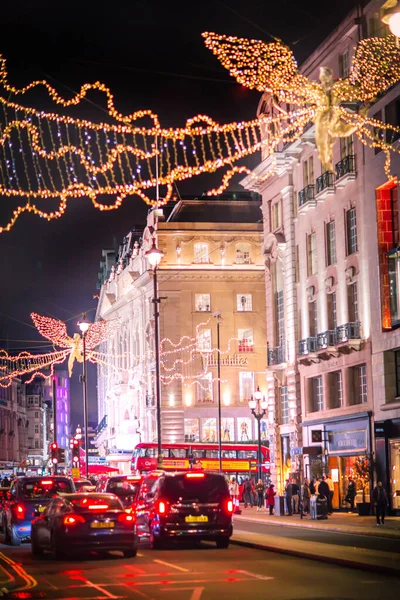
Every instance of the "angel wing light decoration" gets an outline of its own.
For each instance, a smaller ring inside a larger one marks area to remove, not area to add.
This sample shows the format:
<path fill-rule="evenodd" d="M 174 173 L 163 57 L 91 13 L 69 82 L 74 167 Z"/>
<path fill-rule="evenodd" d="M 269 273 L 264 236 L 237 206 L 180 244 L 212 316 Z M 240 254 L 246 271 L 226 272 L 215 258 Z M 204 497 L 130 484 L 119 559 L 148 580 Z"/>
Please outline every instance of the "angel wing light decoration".
<path fill-rule="evenodd" d="M 324 170 L 334 171 L 332 160 L 333 146 L 336 139 L 356 134 L 363 144 L 378 147 L 386 153 L 385 173 L 390 177 L 390 151 L 399 152 L 399 148 L 388 143 L 386 135 L 377 136 L 377 130 L 384 132 L 391 129 L 393 133 L 400 133 L 398 128 L 367 117 L 366 113 L 369 105 L 374 99 L 400 80 L 400 52 L 394 37 L 364 39 L 358 43 L 349 77 L 334 81 L 332 69 L 321 66 L 319 82 L 311 81 L 299 72 L 291 50 L 281 43 L 268 43 L 212 33 L 204 33 L 205 44 L 217 57 L 223 65 L 238 82 L 247 87 L 271 94 L 278 103 L 290 106 L 285 119 L 289 116 L 292 122 L 298 120 L 299 109 L 308 110 L 309 121 L 315 123 L 315 135 L 318 152 Z M 349 103 L 353 105 L 352 110 L 345 105 Z"/>

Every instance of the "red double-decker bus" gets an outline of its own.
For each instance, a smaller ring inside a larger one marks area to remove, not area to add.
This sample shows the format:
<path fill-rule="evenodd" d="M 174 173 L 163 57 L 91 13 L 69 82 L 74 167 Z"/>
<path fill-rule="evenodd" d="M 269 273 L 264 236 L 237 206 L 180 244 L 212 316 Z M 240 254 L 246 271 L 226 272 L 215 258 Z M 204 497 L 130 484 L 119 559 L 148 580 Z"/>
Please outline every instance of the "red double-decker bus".
<path fill-rule="evenodd" d="M 167 471 L 185 471 L 191 468 L 190 458 L 196 461 L 193 467 L 202 469 L 206 471 L 219 471 L 219 455 L 218 444 L 198 443 L 186 443 L 184 444 L 163 444 L 163 469 Z M 257 473 L 257 463 L 258 447 L 254 444 L 246 444 L 224 443 L 222 447 L 222 468 L 223 472 L 242 477 Z M 157 443 L 140 443 L 134 449 L 131 466 L 132 472 L 144 473 L 157 469 Z M 265 475 L 270 473 L 270 457 L 269 448 L 262 444 L 261 448 L 262 458 L 262 473 Z"/>

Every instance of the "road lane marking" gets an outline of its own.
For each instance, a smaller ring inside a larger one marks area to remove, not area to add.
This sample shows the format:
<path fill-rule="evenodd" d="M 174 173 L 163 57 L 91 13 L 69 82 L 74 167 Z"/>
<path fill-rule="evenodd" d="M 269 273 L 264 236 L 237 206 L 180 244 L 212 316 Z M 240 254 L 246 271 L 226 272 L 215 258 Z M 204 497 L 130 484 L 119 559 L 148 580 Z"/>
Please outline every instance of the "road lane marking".
<path fill-rule="evenodd" d="M 14 590 L 12 590 L 13 592 L 20 591 L 25 591 L 34 588 L 37 584 L 36 579 L 30 575 L 23 569 L 22 565 L 17 563 L 5 555 L 0 551 L 0 560 L 2 560 L 9 565 L 13 570 L 25 583 L 25 585 Z"/>
<path fill-rule="evenodd" d="M 164 588 L 160 590 L 164 592 L 165 592 L 189 590 L 193 590 L 193 592 L 190 598 L 190 600 L 200 600 L 201 595 L 205 588 L 203 587 L 194 587 L 196 588 L 190 587 L 185 587 L 177 588 L 175 587 L 171 589 Z"/>
<path fill-rule="evenodd" d="M 163 561 L 158 559 L 154 559 L 153 562 L 154 562 L 168 566 L 176 569 L 183 572 L 189 572 L 189 569 L 183 568 L 168 562 Z"/>
<path fill-rule="evenodd" d="M 109 584 L 96 584 L 87 579 L 84 580 L 86 584 L 85 586 L 75 586 L 78 587 L 90 587 L 95 589 L 103 593 L 106 597 L 114 599 L 123 598 L 120 596 L 116 596 L 110 592 L 108 592 L 105 588 L 104 590 L 104 586 Z"/>
<path fill-rule="evenodd" d="M 257 579 L 266 580 L 271 580 L 275 578 L 271 576 L 265 576 L 250 572 L 251 571 L 242 570 L 238 570 L 235 572 L 239 573 L 253 577 Z"/>

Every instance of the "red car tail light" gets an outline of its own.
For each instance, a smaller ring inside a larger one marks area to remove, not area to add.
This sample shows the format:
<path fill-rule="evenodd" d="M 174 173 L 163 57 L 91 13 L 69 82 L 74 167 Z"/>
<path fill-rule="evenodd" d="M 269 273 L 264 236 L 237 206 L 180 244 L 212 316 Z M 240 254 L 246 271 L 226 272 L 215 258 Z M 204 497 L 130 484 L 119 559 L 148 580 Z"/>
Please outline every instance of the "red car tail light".
<path fill-rule="evenodd" d="M 205 474 L 203 473 L 186 473 L 186 475 L 184 476 L 188 477 L 186 478 L 201 479 L 205 477 Z"/>
<path fill-rule="evenodd" d="M 85 519 L 80 515 L 66 515 L 63 520 L 63 524 L 69 526 L 74 525 L 78 523 L 85 523 Z"/>
<path fill-rule="evenodd" d="M 133 523 L 135 520 L 135 519 L 134 515 L 126 513 L 121 513 L 123 514 L 119 514 L 118 519 L 119 522 L 121 522 L 129 524 Z"/>
<path fill-rule="evenodd" d="M 158 512 L 161 516 L 161 514 L 166 514 L 167 510 L 167 503 L 164 501 L 160 500 L 158 504 Z"/>
<path fill-rule="evenodd" d="M 233 501 L 229 499 L 226 504 L 226 509 L 229 515 L 233 513 Z"/>
<path fill-rule="evenodd" d="M 14 515 L 17 519 L 24 520 L 25 516 L 25 508 L 23 505 L 19 504 L 15 504 L 12 506 L 12 510 L 14 514 Z"/>

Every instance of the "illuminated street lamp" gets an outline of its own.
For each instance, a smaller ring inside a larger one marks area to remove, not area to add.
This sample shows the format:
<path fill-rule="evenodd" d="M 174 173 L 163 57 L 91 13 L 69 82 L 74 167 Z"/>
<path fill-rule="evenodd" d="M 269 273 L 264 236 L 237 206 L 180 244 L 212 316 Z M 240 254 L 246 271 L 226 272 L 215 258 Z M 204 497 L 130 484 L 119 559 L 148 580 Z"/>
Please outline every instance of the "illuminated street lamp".
<path fill-rule="evenodd" d="M 157 431 L 157 444 L 158 449 L 157 468 L 162 468 L 163 456 L 162 457 L 161 406 L 161 382 L 160 378 L 159 331 L 159 306 L 161 299 L 158 295 L 158 289 L 157 270 L 164 255 L 164 253 L 156 246 L 156 238 L 153 236 L 151 249 L 144 253 L 153 271 L 153 297 L 152 301 L 154 306 L 154 314 L 155 354 L 155 358 L 156 374 L 155 378 L 156 396 L 156 409 Z"/>
<path fill-rule="evenodd" d="M 391 33 L 397 37 L 400 37 L 400 8 L 398 5 L 398 0 L 387 0 L 382 7 L 383 11 L 382 22 L 388 25 Z"/>
<path fill-rule="evenodd" d="M 83 384 L 84 417 L 85 448 L 85 458 L 86 476 L 87 478 L 89 473 L 88 466 L 89 468 L 88 459 L 88 409 L 87 386 L 87 372 L 86 349 L 86 334 L 90 326 L 90 322 L 86 319 L 86 315 L 85 311 L 82 315 L 82 319 L 78 322 L 78 326 L 80 330 L 82 335 L 83 351 L 83 373 L 81 377 L 81 380 Z"/>
<path fill-rule="evenodd" d="M 257 389 L 251 397 L 248 403 L 250 409 L 252 414 L 256 418 L 258 426 L 258 479 L 261 479 L 262 468 L 261 437 L 261 421 L 267 412 L 268 404 L 267 400 L 258 387 Z"/>

